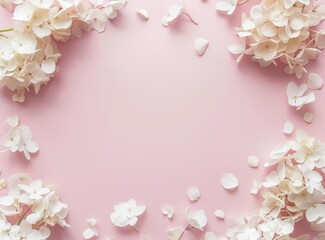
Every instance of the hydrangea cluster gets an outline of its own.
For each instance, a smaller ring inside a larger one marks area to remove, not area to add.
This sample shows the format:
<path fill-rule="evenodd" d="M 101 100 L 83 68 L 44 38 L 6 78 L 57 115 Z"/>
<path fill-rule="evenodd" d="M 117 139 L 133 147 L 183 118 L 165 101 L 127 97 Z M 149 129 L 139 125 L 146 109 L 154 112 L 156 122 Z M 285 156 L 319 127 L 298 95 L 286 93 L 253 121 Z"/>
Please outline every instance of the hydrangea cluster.
<path fill-rule="evenodd" d="M 68 212 L 68 207 L 65 203 L 61 202 L 60 198 L 56 190 L 51 186 L 44 186 L 41 180 L 33 180 L 25 174 L 18 174 L 8 178 L 7 184 L 8 188 L 8 193 L 0 198 L 0 239 L 5 240 L 43 240 L 48 239 L 51 234 L 51 228 L 57 225 L 64 227 L 70 227 L 65 220 Z"/>
<path fill-rule="evenodd" d="M 325 47 L 325 30 L 317 30 L 316 28 L 325 18 L 325 5 L 319 6 L 317 0 L 262 0 L 259 4 L 255 5 L 251 8 L 249 16 L 243 12 L 241 27 L 235 28 L 237 34 L 241 40 L 241 44 L 228 47 L 231 53 L 240 55 L 236 61 L 240 62 L 244 55 L 251 55 L 253 61 L 258 62 L 260 66 L 265 67 L 272 64 L 279 65 L 280 62 L 285 65 L 284 71 L 289 74 L 295 74 L 297 78 L 301 78 L 306 71 L 305 67 L 311 60 L 316 59 L 318 55 Z M 243 2 L 230 0 L 222 0 L 217 5 L 217 10 L 225 11 L 229 14 L 233 13 L 237 5 Z"/>
<path fill-rule="evenodd" d="M 5 122 L 10 128 L 7 134 L 3 137 L 2 142 L 2 144 L 6 149 L 0 152 L 12 151 L 10 152 L 23 152 L 27 160 L 31 159 L 30 153 L 36 153 L 39 149 L 37 142 L 35 142 L 32 138 L 32 133 L 29 127 L 25 125 L 21 124 L 20 124 L 18 116 L 14 116 L 12 117 L 8 117 Z"/>
<path fill-rule="evenodd" d="M 309 223 L 312 230 L 321 232 L 325 231 L 325 190 L 323 180 L 325 169 L 325 144 L 315 137 L 310 137 L 305 133 L 301 131 L 297 131 L 295 140 L 292 140 L 276 148 L 271 154 L 271 160 L 265 164 L 265 167 L 270 167 L 275 168 L 267 176 L 265 182 L 261 183 L 264 189 L 262 193 L 263 201 L 259 215 L 247 215 L 239 219 L 228 219 L 229 228 L 226 234 L 229 239 L 248 239 L 252 240 L 263 239 L 269 240 L 278 239 L 287 239 L 306 240 L 311 238 L 307 235 L 296 237 L 290 237 L 295 229 L 295 224 L 305 219 Z"/>
<path fill-rule="evenodd" d="M 122 0 L 113 0 L 106 2 L 103 0 L 91 0 L 87 1 L 71 0 L 1 0 L 0 5 L 13 12 L 13 19 L 15 23 L 13 28 L 0 30 L 0 85 L 8 87 L 12 91 L 14 91 L 13 100 L 19 102 L 24 102 L 25 98 L 25 92 L 33 88 L 36 94 L 40 91 L 41 86 L 46 85 L 58 70 L 57 63 L 61 55 L 57 47 L 57 42 L 65 42 L 74 37 L 81 37 L 83 31 L 90 31 L 94 29 L 100 32 L 104 32 L 107 20 L 117 18 L 117 10 L 122 8 L 126 5 L 126 1 Z"/>

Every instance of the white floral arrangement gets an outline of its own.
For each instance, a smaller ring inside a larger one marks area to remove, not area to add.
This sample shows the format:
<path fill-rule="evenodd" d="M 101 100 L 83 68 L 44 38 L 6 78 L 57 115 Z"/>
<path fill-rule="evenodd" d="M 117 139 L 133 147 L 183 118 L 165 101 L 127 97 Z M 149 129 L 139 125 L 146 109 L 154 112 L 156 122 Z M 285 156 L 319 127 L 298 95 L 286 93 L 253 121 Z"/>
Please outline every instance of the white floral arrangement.
<path fill-rule="evenodd" d="M 17 102 L 25 102 L 25 92 L 33 89 L 37 95 L 42 86 L 47 84 L 58 70 L 57 63 L 61 55 L 57 47 L 57 42 L 65 42 L 74 37 L 82 37 L 82 31 L 90 31 L 94 29 L 101 33 L 105 30 L 106 22 L 117 17 L 117 10 L 122 8 L 126 5 L 126 1 L 122 0 L 113 0 L 105 2 L 102 0 L 91 0 L 87 1 L 71 0 L 0 0 L 0 5 L 13 12 L 14 27 L 0 30 L 0 86 L 5 86 L 15 92 L 12 99 Z"/>
<path fill-rule="evenodd" d="M 44 186 L 41 180 L 34 180 L 24 174 L 12 175 L 7 179 L 8 193 L 0 197 L 0 240 L 45 240 L 49 238 L 51 234 L 51 230 L 54 226 L 69 227 L 69 224 L 65 221 L 68 211 L 68 206 L 60 200 L 58 193 L 53 186 Z"/>
<path fill-rule="evenodd" d="M 321 233 L 325 231 L 325 190 L 323 181 L 325 173 L 325 144 L 318 139 L 307 135 L 301 131 L 297 131 L 295 140 L 292 140 L 276 148 L 271 154 L 271 160 L 266 163 L 264 167 L 269 167 L 276 168 L 267 175 L 266 180 L 258 185 L 263 187 L 262 196 L 263 200 L 259 215 L 248 214 L 238 219 L 230 218 L 226 219 L 230 227 L 226 233 L 227 239 L 248 239 L 252 240 L 263 239 L 267 240 L 282 239 L 287 239 L 306 240 L 311 239 L 309 235 L 304 235 L 297 237 L 291 236 L 295 229 L 295 224 L 303 220 L 307 220 L 312 230 L 317 231 Z"/>
<path fill-rule="evenodd" d="M 325 47 L 325 29 L 318 30 L 317 28 L 325 18 L 325 5 L 319 5 L 317 0 L 263 0 L 258 4 L 253 6 L 250 10 L 249 16 L 245 13 L 242 14 L 242 22 L 241 27 L 235 28 L 236 33 L 240 39 L 241 44 L 230 46 L 229 51 L 234 54 L 239 55 L 236 62 L 240 62 L 245 55 L 252 56 L 252 60 L 259 63 L 260 66 L 265 67 L 272 64 L 276 65 L 285 64 L 284 71 L 289 74 L 295 74 L 296 78 L 301 78 L 306 71 L 306 65 L 312 60 L 316 59 L 319 54 Z M 247 1 L 227 0 L 220 0 L 216 6 L 217 10 L 226 12 L 230 15 L 234 13 L 236 7 Z"/>

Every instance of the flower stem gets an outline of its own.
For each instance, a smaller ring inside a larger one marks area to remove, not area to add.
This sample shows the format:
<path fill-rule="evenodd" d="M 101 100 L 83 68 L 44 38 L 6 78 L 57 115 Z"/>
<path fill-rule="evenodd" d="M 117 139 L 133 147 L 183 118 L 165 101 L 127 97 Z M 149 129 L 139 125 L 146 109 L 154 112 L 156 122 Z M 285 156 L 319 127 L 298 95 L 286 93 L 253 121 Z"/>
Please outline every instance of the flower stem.
<path fill-rule="evenodd" d="M 0 32 L 1 33 L 13 31 L 13 28 L 8 28 L 4 29 L 1 29 Z"/>
<path fill-rule="evenodd" d="M 134 229 L 138 232 L 140 232 L 140 229 L 136 226 L 132 226 L 133 228 Z"/>
<path fill-rule="evenodd" d="M 0 153 L 4 153 L 10 150 L 8 149 L 10 148 L 3 150 L 0 151 Z M 1 37 L 1 33 L 0 35 Z"/>
<path fill-rule="evenodd" d="M 31 207 L 27 207 L 29 208 L 23 213 L 18 222 L 18 226 L 20 224 L 27 214 L 31 209 Z"/>
<path fill-rule="evenodd" d="M 197 23 L 188 13 L 185 12 L 181 13 L 185 15 L 190 19 L 190 21 L 196 25 L 198 25 L 198 21 Z"/>

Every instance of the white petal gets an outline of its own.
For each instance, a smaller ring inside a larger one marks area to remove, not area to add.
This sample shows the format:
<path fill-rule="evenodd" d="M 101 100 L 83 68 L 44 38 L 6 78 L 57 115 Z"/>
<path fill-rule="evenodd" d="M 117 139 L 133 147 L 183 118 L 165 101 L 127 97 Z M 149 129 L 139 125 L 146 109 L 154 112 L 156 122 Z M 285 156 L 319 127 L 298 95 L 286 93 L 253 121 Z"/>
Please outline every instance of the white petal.
<path fill-rule="evenodd" d="M 215 213 L 215 215 L 217 218 L 224 219 L 225 217 L 224 211 L 220 210 L 216 210 Z"/>
<path fill-rule="evenodd" d="M 305 122 L 310 124 L 311 122 L 312 124 L 313 118 L 313 114 L 309 112 L 306 112 L 304 115 L 304 120 Z"/>
<path fill-rule="evenodd" d="M 227 12 L 228 11 L 233 7 L 233 4 L 229 1 L 219 1 L 216 5 L 216 10 L 225 11 Z"/>
<path fill-rule="evenodd" d="M 170 240 L 179 240 L 183 234 L 184 233 L 184 229 L 181 227 L 177 227 L 169 229 L 167 231 L 167 239 Z"/>
<path fill-rule="evenodd" d="M 147 20 L 149 19 L 149 15 L 147 11 L 148 10 L 143 9 L 139 9 L 135 12 L 144 19 Z"/>
<path fill-rule="evenodd" d="M 56 69 L 56 64 L 54 60 L 50 59 L 47 59 L 43 61 L 41 65 L 42 69 L 45 73 L 50 74 L 54 73 Z"/>
<path fill-rule="evenodd" d="M 9 117 L 6 119 L 6 123 L 11 127 L 15 127 L 18 126 L 19 122 L 19 117 L 17 116 L 11 116 L 13 117 Z"/>
<path fill-rule="evenodd" d="M 206 232 L 204 238 L 204 240 L 217 240 L 217 238 L 215 234 L 211 232 Z"/>
<path fill-rule="evenodd" d="M 230 173 L 225 173 L 227 174 L 223 174 L 221 178 L 221 182 L 222 186 L 226 189 L 233 189 L 238 187 L 238 180 L 235 175 L 234 175 Z"/>
<path fill-rule="evenodd" d="M 163 205 L 161 208 L 162 213 L 170 219 L 173 217 L 174 212 L 174 208 L 172 206 L 168 205 Z"/>
<path fill-rule="evenodd" d="M 253 181 L 252 187 L 250 188 L 250 192 L 252 195 L 256 195 L 259 191 L 262 185 L 261 184 L 259 181 Z"/>
<path fill-rule="evenodd" d="M 197 201 L 200 197 L 200 192 L 199 188 L 195 186 L 190 186 L 192 187 L 188 187 L 187 192 L 187 193 L 189 200 L 193 202 L 193 201 Z"/>
<path fill-rule="evenodd" d="M 233 45 L 228 47 L 229 52 L 233 54 L 239 55 L 239 54 L 243 53 L 244 50 L 242 45 L 238 44 L 239 45 Z"/>
<path fill-rule="evenodd" d="M 320 90 L 323 86 L 323 82 L 324 82 L 321 76 L 315 73 L 310 73 L 308 76 L 308 88 L 312 89 L 313 90 Z"/>
<path fill-rule="evenodd" d="M 248 167 L 249 166 L 252 168 L 257 168 L 259 165 L 259 159 L 255 156 L 249 156 L 247 160 Z"/>
<path fill-rule="evenodd" d="M 205 39 L 201 38 L 197 38 L 199 39 L 196 39 L 195 44 L 195 49 L 199 56 L 200 54 L 200 56 L 204 55 L 209 45 L 209 42 Z"/>
<path fill-rule="evenodd" d="M 293 131 L 293 126 L 292 122 L 288 121 L 285 121 L 283 127 L 283 129 L 282 130 L 284 134 L 290 135 Z"/>
<path fill-rule="evenodd" d="M 83 231 L 83 238 L 85 239 L 89 239 L 95 236 L 95 231 L 91 228 L 87 228 L 87 229 Z"/>

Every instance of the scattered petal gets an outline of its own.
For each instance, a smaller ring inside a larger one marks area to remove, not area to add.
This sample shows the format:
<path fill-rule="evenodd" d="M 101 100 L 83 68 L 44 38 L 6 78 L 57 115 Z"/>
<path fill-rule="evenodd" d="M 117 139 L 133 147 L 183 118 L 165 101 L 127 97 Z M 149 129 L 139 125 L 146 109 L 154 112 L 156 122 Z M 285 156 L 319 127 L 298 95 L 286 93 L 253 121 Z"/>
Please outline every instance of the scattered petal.
<path fill-rule="evenodd" d="M 238 180 L 235 175 L 234 175 L 230 173 L 225 173 L 227 174 L 223 174 L 221 178 L 221 183 L 223 187 L 224 188 L 228 190 L 230 189 L 234 189 L 238 187 Z"/>
<path fill-rule="evenodd" d="M 311 122 L 312 124 L 313 118 L 313 114 L 309 112 L 306 112 L 304 115 L 304 120 L 305 122 L 310 124 Z"/>
<path fill-rule="evenodd" d="M 308 76 L 308 84 L 307 84 L 309 89 L 316 90 L 320 90 L 323 86 L 323 82 L 324 82 L 321 76 L 315 73 L 310 73 Z"/>
<path fill-rule="evenodd" d="M 216 210 L 215 213 L 215 215 L 217 218 L 224 219 L 225 217 L 224 211 L 220 210 Z"/>
<path fill-rule="evenodd" d="M 259 165 L 259 161 L 258 157 L 254 156 L 249 156 L 247 160 L 247 163 L 249 167 L 253 168 L 257 168 Z"/>
<path fill-rule="evenodd" d="M 188 197 L 191 202 L 197 201 L 200 197 L 200 192 L 199 188 L 195 186 L 190 186 L 192 187 L 188 187 L 187 192 Z"/>
<path fill-rule="evenodd" d="M 140 16 L 145 20 L 149 20 L 149 15 L 147 10 L 143 9 L 139 9 L 136 11 L 139 16 Z"/>
<path fill-rule="evenodd" d="M 209 45 L 209 42 L 205 39 L 201 38 L 197 38 L 199 39 L 196 39 L 195 44 L 195 49 L 198 55 L 200 56 L 204 55 Z"/>
<path fill-rule="evenodd" d="M 292 122 L 289 121 L 285 121 L 283 126 L 283 130 L 282 130 L 284 134 L 290 135 L 293 131 L 293 126 Z"/>

